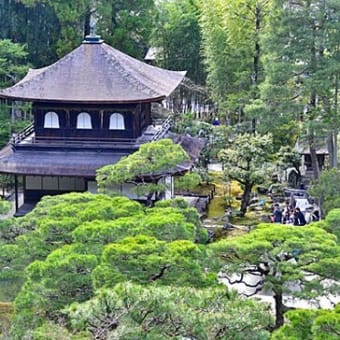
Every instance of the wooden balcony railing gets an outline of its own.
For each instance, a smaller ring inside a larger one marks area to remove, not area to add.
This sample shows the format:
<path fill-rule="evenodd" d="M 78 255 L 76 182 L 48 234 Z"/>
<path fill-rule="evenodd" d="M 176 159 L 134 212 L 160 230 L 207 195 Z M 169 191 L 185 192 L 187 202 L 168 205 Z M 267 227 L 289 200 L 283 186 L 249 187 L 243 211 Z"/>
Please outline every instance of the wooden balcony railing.
<path fill-rule="evenodd" d="M 160 140 L 160 139 L 164 137 L 164 136 L 168 131 L 171 127 L 173 123 L 173 119 L 172 116 L 168 116 L 166 120 L 165 119 L 159 131 L 156 132 L 152 139 L 154 141 Z"/>
<path fill-rule="evenodd" d="M 26 127 L 18 133 L 12 135 L 10 142 L 11 145 L 14 146 L 18 144 L 29 136 L 33 134 L 34 132 L 34 126 L 32 122 L 31 124 Z"/>

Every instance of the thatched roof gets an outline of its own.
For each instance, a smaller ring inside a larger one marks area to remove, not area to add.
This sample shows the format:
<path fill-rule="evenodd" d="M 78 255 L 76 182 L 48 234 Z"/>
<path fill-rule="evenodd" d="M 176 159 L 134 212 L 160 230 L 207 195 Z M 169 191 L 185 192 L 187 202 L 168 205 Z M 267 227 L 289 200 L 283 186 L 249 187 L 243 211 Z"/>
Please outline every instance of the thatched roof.
<path fill-rule="evenodd" d="M 99 40 L 85 42 L 77 48 L 53 64 L 39 69 L 31 69 L 25 77 L 12 87 L 0 91 L 0 98 L 16 99 L 30 101 L 85 103 L 130 103 L 159 101 L 170 95 L 183 79 L 186 72 L 174 71 L 167 70 L 152 66 L 131 57 L 115 49 Z"/>

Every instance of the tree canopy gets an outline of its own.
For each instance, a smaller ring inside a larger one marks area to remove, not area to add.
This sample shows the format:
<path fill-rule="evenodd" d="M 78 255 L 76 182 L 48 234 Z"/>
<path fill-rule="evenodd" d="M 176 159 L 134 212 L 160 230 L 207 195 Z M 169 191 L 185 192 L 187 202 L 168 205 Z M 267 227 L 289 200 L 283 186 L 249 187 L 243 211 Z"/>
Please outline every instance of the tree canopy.
<path fill-rule="evenodd" d="M 186 70 L 189 78 L 197 84 L 205 84 L 205 69 L 203 63 L 203 59 L 201 55 L 201 31 L 199 25 L 199 13 L 198 1 L 186 0 L 174 0 L 172 1 L 161 1 L 157 2 L 157 15 L 155 19 L 157 23 L 153 30 L 151 37 L 151 42 L 152 46 L 157 48 L 156 59 L 156 63 L 163 67 L 176 70 Z"/>
<path fill-rule="evenodd" d="M 327 285 L 322 283 L 324 279 L 339 280 L 340 269 L 338 260 L 340 249 L 336 241 L 336 237 L 320 228 L 310 225 L 302 227 L 274 224 L 261 224 L 248 234 L 233 238 L 219 241 L 210 246 L 215 258 L 219 260 L 221 273 L 225 273 L 230 284 L 242 283 L 253 290 L 250 295 L 262 290 L 272 292 L 275 301 L 276 329 L 284 324 L 283 316 L 285 309 L 283 302 L 283 295 L 288 294 L 292 296 L 307 296 L 311 299 L 328 294 L 338 286 Z M 254 283 L 249 282 L 249 275 L 256 279 Z M 236 273 L 236 277 L 231 276 Z"/>
<path fill-rule="evenodd" d="M 326 339 L 335 340 L 339 338 L 340 330 L 340 310 L 339 312 L 340 305 L 338 305 L 332 310 L 304 310 L 288 311 L 285 315 L 289 321 L 278 330 L 274 332 L 271 338 L 272 340 L 296 339 L 317 340 Z"/>
<path fill-rule="evenodd" d="M 9 299 L 15 298 L 15 308 L 11 337 L 20 339 L 34 329 L 43 329 L 44 322 L 56 322 L 63 317 L 62 310 L 71 303 L 85 301 L 93 297 L 95 290 L 104 287 L 111 287 L 117 283 L 129 280 L 142 284 L 151 284 L 204 287 L 217 284 L 216 274 L 204 270 L 202 265 L 206 250 L 198 243 L 207 241 L 207 233 L 202 227 L 197 211 L 181 199 L 158 202 L 154 208 L 146 208 L 136 202 L 124 197 L 111 197 L 86 193 L 72 193 L 59 196 L 46 196 L 32 212 L 22 218 L 5 220 L 1 225 L 0 261 L 2 286 Z"/>
<path fill-rule="evenodd" d="M 73 304 L 68 310 L 74 330 L 83 331 L 90 331 L 92 337 L 100 339 L 112 338 L 127 339 L 135 338 L 162 339 L 170 339 L 186 337 L 216 339 L 230 338 L 235 339 L 269 339 L 269 334 L 266 328 L 271 324 L 271 319 L 264 306 L 250 300 L 241 300 L 234 294 L 230 293 L 223 287 L 204 289 L 177 287 L 143 287 L 130 283 L 117 285 L 112 289 L 101 290 L 92 300 L 82 304 Z"/>
<path fill-rule="evenodd" d="M 105 166 L 98 170 L 96 178 L 100 189 L 110 191 L 114 185 L 125 183 L 130 183 L 134 185 L 138 196 L 145 196 L 150 205 L 152 199 L 159 200 L 165 192 L 168 187 L 165 182 L 165 178 L 176 173 L 175 167 L 185 161 L 189 160 L 189 157 L 181 146 L 173 143 L 170 139 L 163 139 L 159 141 L 147 143 L 140 146 L 139 150 L 134 153 L 119 160 L 116 164 Z"/>
<path fill-rule="evenodd" d="M 241 214 L 245 215 L 251 196 L 251 191 L 256 184 L 261 184 L 268 176 L 268 166 L 266 166 L 272 159 L 272 140 L 271 135 L 260 136 L 247 133 L 242 135 L 238 135 L 228 143 L 226 148 L 221 151 L 218 156 L 222 163 L 226 177 L 230 180 L 234 180 L 240 183 L 243 190 L 242 201 L 240 209 Z"/>

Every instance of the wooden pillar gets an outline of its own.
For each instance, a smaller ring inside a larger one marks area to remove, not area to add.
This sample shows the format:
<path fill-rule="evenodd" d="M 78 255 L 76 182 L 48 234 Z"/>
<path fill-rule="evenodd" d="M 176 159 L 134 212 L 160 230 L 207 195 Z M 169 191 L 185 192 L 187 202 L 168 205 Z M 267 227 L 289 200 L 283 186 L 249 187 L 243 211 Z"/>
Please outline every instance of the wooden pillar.
<path fill-rule="evenodd" d="M 19 207 L 19 203 L 18 190 L 18 178 L 16 174 L 14 176 L 15 193 L 15 211 L 17 212 Z"/>
<path fill-rule="evenodd" d="M 133 111 L 133 138 L 136 138 L 140 136 L 140 129 L 141 131 L 140 124 L 140 118 L 141 108 L 141 104 L 137 104 Z"/>
<path fill-rule="evenodd" d="M 100 128 L 101 130 L 104 129 L 104 110 L 100 110 L 99 112 L 100 118 Z"/>

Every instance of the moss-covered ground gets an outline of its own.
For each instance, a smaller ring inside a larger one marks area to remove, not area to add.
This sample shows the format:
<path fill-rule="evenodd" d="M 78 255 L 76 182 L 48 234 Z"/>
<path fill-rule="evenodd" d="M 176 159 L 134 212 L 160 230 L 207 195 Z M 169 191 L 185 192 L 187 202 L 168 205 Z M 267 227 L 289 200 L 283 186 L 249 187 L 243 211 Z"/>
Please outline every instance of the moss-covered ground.
<path fill-rule="evenodd" d="M 0 302 L 0 338 L 3 339 L 8 339 L 8 333 L 10 326 L 11 319 L 13 312 L 13 307 L 12 303 L 6 302 Z"/>
<path fill-rule="evenodd" d="M 208 207 L 206 221 L 215 225 L 219 225 L 223 226 L 225 219 L 226 208 L 230 208 L 234 214 L 233 215 L 230 222 L 234 225 L 252 228 L 262 221 L 263 217 L 269 213 L 270 209 L 270 201 L 265 205 L 261 211 L 257 210 L 252 211 L 248 210 L 247 214 L 243 217 L 236 216 L 238 211 L 239 212 L 241 200 L 237 198 L 242 194 L 242 189 L 236 181 L 231 182 L 230 184 L 224 181 L 222 172 L 214 172 L 208 173 L 215 188 L 215 194 Z M 264 196 L 258 198 L 268 201 L 268 197 Z"/>

